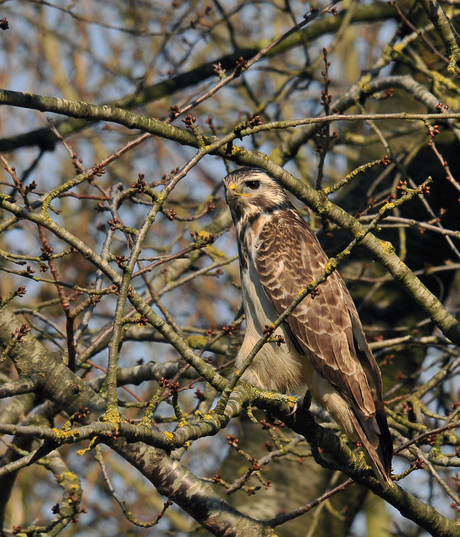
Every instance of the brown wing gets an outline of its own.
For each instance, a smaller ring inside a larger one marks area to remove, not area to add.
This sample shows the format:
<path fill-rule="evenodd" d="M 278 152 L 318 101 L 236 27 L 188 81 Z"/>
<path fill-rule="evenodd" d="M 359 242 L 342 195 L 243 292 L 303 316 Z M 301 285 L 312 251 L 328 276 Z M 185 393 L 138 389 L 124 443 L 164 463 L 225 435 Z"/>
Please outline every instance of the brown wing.
<path fill-rule="evenodd" d="M 318 296 L 306 298 L 296 309 L 287 321 L 300 346 L 313 360 L 313 365 L 320 374 L 335 386 L 342 395 L 355 402 L 364 414 L 369 415 L 375 413 L 375 404 L 365 371 L 357 355 L 355 348 L 352 318 L 350 312 L 349 294 L 338 273 L 334 273 L 320 287 Z M 260 233 L 256 264 L 260 280 L 268 298 L 279 314 L 283 312 L 306 285 L 322 274 L 328 259 L 310 228 L 302 224 L 300 218 L 292 211 L 285 211 L 273 215 L 269 225 L 264 226 Z M 373 368 L 367 368 L 371 374 L 370 381 L 377 384 L 375 391 L 380 392 L 380 376 L 373 375 Z M 363 334 L 362 345 L 366 341 Z"/>
<path fill-rule="evenodd" d="M 382 383 L 379 369 L 369 348 L 353 301 L 340 275 L 335 271 L 319 289 L 319 295 L 314 297 L 308 296 L 294 311 L 287 321 L 297 347 L 301 349 L 321 376 L 332 384 L 354 411 L 354 427 L 364 444 L 369 444 L 367 451 L 378 450 L 382 473 L 388 477 L 391 469 L 392 443 L 386 420 L 382 398 Z M 279 315 L 283 312 L 306 285 L 321 275 L 328 261 L 327 257 L 311 229 L 293 209 L 272 214 L 272 219 L 261 230 L 257 247 L 256 266 L 265 293 Z"/>

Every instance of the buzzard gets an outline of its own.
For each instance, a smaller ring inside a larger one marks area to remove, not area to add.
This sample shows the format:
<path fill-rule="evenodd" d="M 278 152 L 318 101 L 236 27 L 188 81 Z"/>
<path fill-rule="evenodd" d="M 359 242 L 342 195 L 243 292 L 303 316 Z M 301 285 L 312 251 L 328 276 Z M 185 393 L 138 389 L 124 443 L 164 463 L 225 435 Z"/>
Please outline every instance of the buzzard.
<path fill-rule="evenodd" d="M 275 333 L 284 337 L 286 344 L 266 343 L 243 376 L 244 380 L 264 389 L 285 392 L 290 391 L 305 382 L 315 401 L 328 411 L 349 438 L 362 443 L 379 482 L 391 484 L 391 463 L 393 448 L 383 403 L 381 374 L 367 342 L 355 305 L 345 284 L 338 272 L 334 272 L 320 287 L 318 295 L 303 300 Z M 236 360 L 236 367 L 241 367 L 245 359 L 262 335 L 266 325 L 271 325 L 307 285 L 322 274 L 328 259 L 312 230 L 291 203 L 282 187 L 266 171 L 255 168 L 241 168 L 229 174 L 224 180 L 227 201 L 235 224 L 239 254 L 244 308 L 247 326 L 243 343 Z"/>

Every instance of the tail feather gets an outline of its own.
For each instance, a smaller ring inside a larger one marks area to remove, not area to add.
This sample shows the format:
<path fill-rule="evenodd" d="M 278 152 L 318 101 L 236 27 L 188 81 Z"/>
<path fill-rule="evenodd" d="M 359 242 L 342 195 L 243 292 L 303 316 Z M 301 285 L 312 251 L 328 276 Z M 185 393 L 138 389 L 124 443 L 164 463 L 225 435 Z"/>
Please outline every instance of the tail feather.
<path fill-rule="evenodd" d="M 383 420 L 379 413 L 366 419 L 364 416 L 359 416 L 359 412 L 352 412 L 352 419 L 354 428 L 358 437 L 368 457 L 368 461 L 373 469 L 375 474 L 381 485 L 387 484 L 392 486 L 393 482 L 391 478 L 391 464 L 393 453 L 393 447 L 391 437 L 385 416 L 383 414 Z"/>

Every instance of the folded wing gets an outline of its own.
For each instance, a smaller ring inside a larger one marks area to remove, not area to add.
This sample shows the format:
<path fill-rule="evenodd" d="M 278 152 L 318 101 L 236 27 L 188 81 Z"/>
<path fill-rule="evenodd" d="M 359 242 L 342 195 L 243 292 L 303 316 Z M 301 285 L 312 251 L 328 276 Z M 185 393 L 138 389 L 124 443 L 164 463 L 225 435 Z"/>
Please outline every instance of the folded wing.
<path fill-rule="evenodd" d="M 390 482 L 392 445 L 384 410 L 380 371 L 368 346 L 356 308 L 347 288 L 339 274 L 335 272 L 318 288 L 319 295 L 307 297 L 286 321 L 295 346 L 300 349 L 321 377 L 331 384 L 351 409 L 350 416 L 352 427 L 369 455 L 370 461 L 380 480 Z M 269 225 L 265 225 L 259 234 L 255 261 L 260 280 L 267 297 L 280 315 L 306 286 L 322 274 L 328 259 L 314 234 L 296 210 L 292 209 L 273 214 Z M 350 430 L 350 423 L 340 423 L 344 419 L 342 415 L 334 415 L 334 417 L 345 430 Z"/>

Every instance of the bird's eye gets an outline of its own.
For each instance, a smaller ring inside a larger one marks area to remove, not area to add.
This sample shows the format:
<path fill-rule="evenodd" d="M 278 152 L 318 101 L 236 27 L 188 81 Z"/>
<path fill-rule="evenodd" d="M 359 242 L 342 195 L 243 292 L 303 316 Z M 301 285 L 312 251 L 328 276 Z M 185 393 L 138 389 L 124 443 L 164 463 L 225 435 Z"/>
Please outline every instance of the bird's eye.
<path fill-rule="evenodd" d="M 248 188 L 252 190 L 256 190 L 258 189 L 260 185 L 260 181 L 254 180 L 249 180 L 251 181 L 246 181 L 245 183 L 248 187 Z"/>

